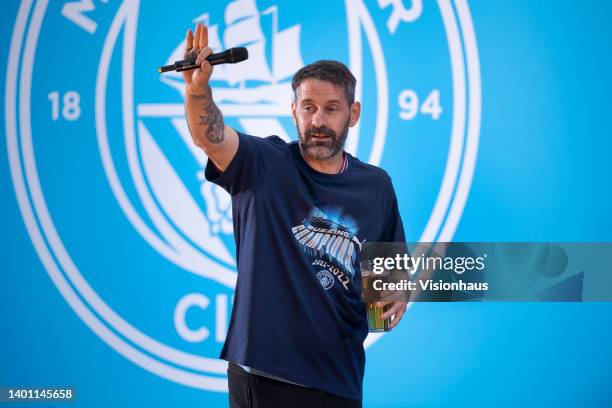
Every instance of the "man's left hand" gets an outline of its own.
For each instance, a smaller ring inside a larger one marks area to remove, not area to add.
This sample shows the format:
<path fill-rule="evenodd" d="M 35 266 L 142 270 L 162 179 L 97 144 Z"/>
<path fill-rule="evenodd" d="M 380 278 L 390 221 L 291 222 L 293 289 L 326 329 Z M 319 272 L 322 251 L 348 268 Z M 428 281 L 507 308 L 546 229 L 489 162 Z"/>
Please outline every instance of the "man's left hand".
<path fill-rule="evenodd" d="M 386 319 L 394 316 L 389 325 L 390 329 L 394 328 L 399 323 L 403 316 L 407 308 L 407 302 L 392 301 L 390 302 L 377 302 L 376 305 L 377 306 L 383 307 L 387 305 L 391 305 L 389 309 L 381 315 L 381 319 Z"/>

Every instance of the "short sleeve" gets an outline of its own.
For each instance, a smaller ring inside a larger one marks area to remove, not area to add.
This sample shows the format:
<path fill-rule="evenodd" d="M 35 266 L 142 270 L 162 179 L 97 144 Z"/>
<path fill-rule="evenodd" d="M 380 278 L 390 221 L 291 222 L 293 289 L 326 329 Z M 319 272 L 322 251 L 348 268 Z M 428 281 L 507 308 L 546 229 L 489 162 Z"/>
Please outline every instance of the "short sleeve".
<path fill-rule="evenodd" d="M 234 157 L 224 172 L 221 172 L 209 158 L 205 171 L 205 176 L 207 180 L 220 186 L 230 193 L 230 195 L 235 195 L 255 188 L 257 181 L 262 179 L 263 175 L 263 160 L 259 150 L 257 137 L 237 132 L 239 141 L 238 149 Z"/>
<path fill-rule="evenodd" d="M 391 181 L 389 177 L 388 182 L 388 191 L 385 192 L 386 202 L 386 212 L 387 216 L 384 218 L 386 221 L 379 242 L 405 242 L 405 237 L 402 219 L 399 210 L 396 195 Z"/>

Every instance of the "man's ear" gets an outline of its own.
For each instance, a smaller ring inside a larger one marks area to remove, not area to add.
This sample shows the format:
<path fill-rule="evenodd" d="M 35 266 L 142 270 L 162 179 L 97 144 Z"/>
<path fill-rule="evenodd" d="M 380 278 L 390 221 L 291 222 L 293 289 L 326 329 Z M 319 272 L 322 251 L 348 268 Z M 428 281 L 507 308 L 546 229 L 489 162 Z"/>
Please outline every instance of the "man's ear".
<path fill-rule="evenodd" d="M 295 101 L 292 101 L 291 104 L 291 115 L 293 123 L 297 126 L 296 109 L 297 107 Z"/>
<path fill-rule="evenodd" d="M 349 125 L 350 127 L 354 127 L 357 123 L 360 117 L 361 107 L 361 106 L 360 102 L 356 101 L 351 105 L 350 110 L 350 120 Z"/>

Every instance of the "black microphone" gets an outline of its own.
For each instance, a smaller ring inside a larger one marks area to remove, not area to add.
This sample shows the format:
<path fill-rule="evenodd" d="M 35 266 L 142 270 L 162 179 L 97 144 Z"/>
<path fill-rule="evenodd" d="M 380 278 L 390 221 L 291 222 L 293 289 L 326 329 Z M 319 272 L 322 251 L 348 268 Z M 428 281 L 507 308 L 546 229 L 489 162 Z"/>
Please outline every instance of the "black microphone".
<path fill-rule="evenodd" d="M 248 50 L 244 47 L 235 47 L 222 52 L 209 55 L 206 59 L 211 65 L 216 65 L 228 63 L 237 63 L 246 60 L 248 57 Z M 177 61 L 173 64 L 164 66 L 157 68 L 158 72 L 161 73 L 171 71 L 179 72 L 198 68 L 201 66 L 196 64 L 196 59 L 188 59 Z"/>

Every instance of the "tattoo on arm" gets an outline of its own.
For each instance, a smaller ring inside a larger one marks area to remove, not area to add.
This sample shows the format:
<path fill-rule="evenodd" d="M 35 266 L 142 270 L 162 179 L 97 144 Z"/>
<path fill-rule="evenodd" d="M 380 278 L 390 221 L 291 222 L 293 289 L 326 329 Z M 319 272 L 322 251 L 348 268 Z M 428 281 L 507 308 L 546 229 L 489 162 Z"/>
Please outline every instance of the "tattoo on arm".
<path fill-rule="evenodd" d="M 218 107 L 214 103 L 209 94 L 191 94 L 190 96 L 193 101 L 202 101 L 203 114 L 198 114 L 200 121 L 198 125 L 206 127 L 203 130 L 205 139 L 209 142 L 215 144 L 221 143 L 224 139 L 224 124 L 222 115 Z"/>

